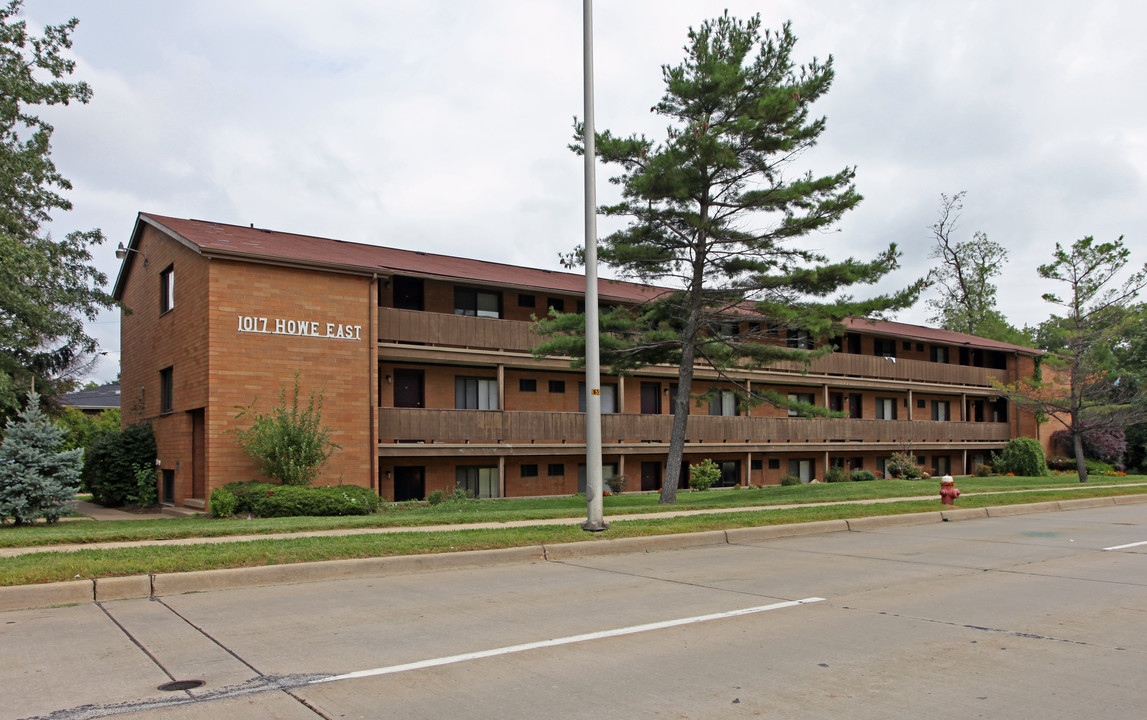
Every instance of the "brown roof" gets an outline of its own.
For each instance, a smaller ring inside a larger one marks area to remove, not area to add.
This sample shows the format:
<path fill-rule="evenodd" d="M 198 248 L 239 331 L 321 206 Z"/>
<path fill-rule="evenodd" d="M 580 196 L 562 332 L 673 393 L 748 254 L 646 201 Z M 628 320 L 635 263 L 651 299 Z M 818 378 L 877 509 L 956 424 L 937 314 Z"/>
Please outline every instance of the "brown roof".
<path fill-rule="evenodd" d="M 504 285 L 578 295 L 585 295 L 585 276 L 580 274 L 530 268 L 480 260 L 413 251 L 213 222 L 140 213 L 131 241 L 131 247 L 137 246 L 144 224 L 154 226 L 199 253 L 210 256 L 292 264 L 365 274 L 383 274 L 400 273 L 418 276 L 448 278 L 477 284 Z M 915 340 L 1031 354 L 1043 354 L 1038 350 L 941 329 L 888 321 L 849 318 L 844 323 L 851 330 L 868 334 L 882 334 Z M 599 295 L 603 300 L 642 302 L 664 293 L 667 289 L 621 281 L 602 279 L 599 283 Z M 119 298 L 134 255 L 129 254 L 121 268 L 114 290 L 115 297 Z"/>

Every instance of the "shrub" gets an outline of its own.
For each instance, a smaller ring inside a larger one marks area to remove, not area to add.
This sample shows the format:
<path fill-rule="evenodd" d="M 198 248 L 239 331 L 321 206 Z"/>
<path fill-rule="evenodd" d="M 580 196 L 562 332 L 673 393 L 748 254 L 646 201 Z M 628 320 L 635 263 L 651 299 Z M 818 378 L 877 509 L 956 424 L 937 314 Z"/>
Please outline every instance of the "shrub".
<path fill-rule="evenodd" d="M 253 424 L 247 429 L 233 431 L 239 443 L 256 462 L 262 474 L 288 485 L 309 485 L 319 476 L 319 469 L 339 446 L 330 440 L 330 429 L 321 423 L 322 393 L 316 396 L 313 390 L 305 408 L 299 408 L 299 372 L 296 370 L 293 396 L 288 407 L 285 386 L 281 386 L 278 405 L 266 414 L 256 411 L 253 404 L 240 411 L 236 419 L 251 418 Z"/>
<path fill-rule="evenodd" d="M 1065 472 L 1076 471 L 1076 461 L 1068 457 L 1051 457 L 1047 459 L 1047 467 L 1051 470 Z"/>
<path fill-rule="evenodd" d="M 1120 428 L 1113 429 L 1085 431 L 1081 439 L 1085 458 L 1091 458 L 1108 463 L 1115 463 L 1122 459 L 1128 448 L 1127 438 L 1124 430 Z M 1062 429 L 1053 433 L 1051 437 L 1052 443 L 1062 451 L 1068 458 L 1074 458 L 1075 454 L 1071 430 Z"/>
<path fill-rule="evenodd" d="M 916 459 L 913 454 L 904 452 L 897 452 L 892 455 L 890 459 L 886 462 L 886 472 L 889 478 L 901 478 L 910 480 L 921 479 L 923 475 L 923 471 L 916 463 Z"/>
<path fill-rule="evenodd" d="M 445 498 L 447 501 L 456 504 L 469 502 L 475 499 L 471 497 L 465 489 L 460 487 L 455 487 Z"/>
<path fill-rule="evenodd" d="M 1039 441 L 1033 438 L 1020 437 L 1009 440 L 1005 445 L 1000 454 L 993 454 L 992 465 L 997 474 L 1005 475 L 1010 473 L 1019 476 L 1046 476 L 1048 472 L 1046 457 Z"/>
<path fill-rule="evenodd" d="M 100 437 L 109 432 L 119 432 L 121 415 L 119 408 L 109 408 L 95 416 L 86 414 L 73 407 L 65 407 L 56 422 L 67 432 L 64 438 L 62 449 L 88 448 Z"/>
<path fill-rule="evenodd" d="M 135 468 L 133 475 L 135 479 L 135 484 L 125 496 L 126 504 L 136 505 L 140 507 L 150 507 L 158 503 L 158 474 L 154 467 L 149 465 L 140 465 Z"/>
<path fill-rule="evenodd" d="M 993 474 L 994 470 L 992 465 L 980 463 L 975 466 L 974 473 L 977 477 L 986 477 Z"/>
<path fill-rule="evenodd" d="M 851 476 L 852 481 L 856 482 L 869 481 L 873 481 L 877 479 L 876 474 L 871 471 L 862 469 L 852 471 Z"/>
<path fill-rule="evenodd" d="M 255 514 L 255 505 L 256 501 L 279 486 L 269 483 L 257 481 L 227 483 L 223 488 L 229 491 L 236 499 L 235 514 Z"/>
<path fill-rule="evenodd" d="M 217 518 L 226 518 L 231 517 L 235 514 L 238 502 L 237 497 L 225 487 L 214 489 L 209 500 L 209 508 L 211 515 Z"/>
<path fill-rule="evenodd" d="M 1102 474 L 1114 472 L 1114 467 L 1109 463 L 1098 460 L 1090 459 L 1086 459 L 1085 462 L 1088 474 Z"/>
<path fill-rule="evenodd" d="M 275 487 L 253 501 L 254 514 L 260 517 L 365 515 L 375 512 L 378 506 L 378 496 L 368 488 L 350 485 L 307 487 L 284 485 Z"/>
<path fill-rule="evenodd" d="M 619 494 L 623 492 L 627 484 L 627 476 L 623 474 L 618 474 L 611 477 L 603 479 L 605 484 L 613 494 Z"/>
<path fill-rule="evenodd" d="M 825 475 L 825 482 L 844 482 L 853 480 L 852 479 L 851 475 L 845 468 L 837 466 L 830 469 Z"/>
<path fill-rule="evenodd" d="M 435 490 L 427 495 L 427 501 L 429 505 L 434 506 L 441 504 L 446 500 L 446 493 L 442 490 Z M 457 490 L 452 492 L 452 496 Z"/>
<path fill-rule="evenodd" d="M 136 471 L 140 466 L 155 467 L 156 447 L 151 425 L 145 422 L 130 426 L 115 432 L 107 432 L 94 441 L 84 457 L 83 477 L 84 485 L 92 493 L 94 501 L 107 507 L 117 507 L 129 503 L 128 497 L 137 494 L 137 484 Z"/>
<path fill-rule="evenodd" d="M 780 483 L 783 486 L 789 486 L 798 485 L 802 484 L 800 478 L 789 474 L 781 476 Z"/>
<path fill-rule="evenodd" d="M 699 464 L 690 466 L 689 485 L 694 491 L 703 491 L 707 490 L 719 480 L 721 475 L 721 469 L 710 459 L 706 459 Z"/>
<path fill-rule="evenodd" d="M 29 392 L 27 406 L 17 417 L 9 420 L 3 441 L 0 445 L 0 523 L 10 518 L 17 525 L 43 518 L 49 523 L 53 523 L 70 510 L 72 501 L 80 484 L 83 449 L 57 450 L 66 432 L 50 421 L 41 410 L 39 396 Z"/>

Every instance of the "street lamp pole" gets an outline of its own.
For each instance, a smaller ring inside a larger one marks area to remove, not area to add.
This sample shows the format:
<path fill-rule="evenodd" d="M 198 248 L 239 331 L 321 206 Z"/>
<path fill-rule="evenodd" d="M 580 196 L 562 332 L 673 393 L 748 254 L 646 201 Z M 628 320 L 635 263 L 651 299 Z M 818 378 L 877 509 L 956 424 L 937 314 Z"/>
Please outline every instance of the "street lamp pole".
<path fill-rule="evenodd" d="M 586 364 L 586 477 L 587 521 L 581 525 L 583 530 L 594 532 L 606 530 L 609 526 L 603 519 L 603 494 L 599 320 L 596 233 L 595 148 L 593 90 L 592 17 L 592 0 L 583 0 L 584 147 L 585 203 L 585 317 L 586 339 L 585 354 Z"/>

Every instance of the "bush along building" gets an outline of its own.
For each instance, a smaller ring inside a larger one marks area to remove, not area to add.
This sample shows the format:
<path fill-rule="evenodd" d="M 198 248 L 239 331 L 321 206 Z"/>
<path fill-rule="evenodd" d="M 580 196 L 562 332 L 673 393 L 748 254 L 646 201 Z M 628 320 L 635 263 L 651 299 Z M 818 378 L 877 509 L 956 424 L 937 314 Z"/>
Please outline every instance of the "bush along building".
<path fill-rule="evenodd" d="M 125 425 L 148 420 L 156 433 L 161 501 L 201 509 L 212 490 L 232 481 L 256 479 L 259 472 L 234 437 L 239 409 L 253 405 L 265 411 L 298 376 L 303 392 L 322 392 L 324 421 L 340 449 L 323 468 L 319 483 L 363 485 L 394 501 L 423 498 L 432 491 L 462 488 L 477 497 L 552 495 L 585 491 L 584 373 L 562 358 L 535 360 L 530 350 L 539 344 L 531 316 L 583 309 L 584 276 L 217 223 L 140 214 L 113 292 L 127 309 L 122 316 L 121 406 Z M 1039 437 L 1039 425 L 995 393 L 991 384 L 1033 376 L 1038 351 L 963 334 L 894 322 L 849 320 L 838 351 L 804 365 L 792 362 L 741 374 L 740 381 L 844 414 L 843 418 L 794 417 L 791 410 L 766 405 L 740 408 L 729 385 L 698 370 L 684 455 L 689 465 L 711 458 L 722 471 L 717 486 L 777 484 L 784 475 L 820 480 L 834 465 L 882 473 L 892 453 L 908 451 L 932 474 L 967 474 L 1013 437 Z M 658 490 L 665 469 L 677 367 L 650 367 L 630 376 L 602 378 L 604 476 L 624 478 L 626 490 Z M 658 289 L 602 279 L 598 296 L 603 304 L 640 303 Z M 797 347 L 807 339 L 776 332 L 775 342 Z"/>

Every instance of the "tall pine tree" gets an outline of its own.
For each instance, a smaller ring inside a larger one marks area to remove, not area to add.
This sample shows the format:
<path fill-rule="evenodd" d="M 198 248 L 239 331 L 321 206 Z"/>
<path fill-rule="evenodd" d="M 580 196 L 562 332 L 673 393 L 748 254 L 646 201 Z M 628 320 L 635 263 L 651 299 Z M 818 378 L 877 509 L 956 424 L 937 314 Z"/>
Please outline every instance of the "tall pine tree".
<path fill-rule="evenodd" d="M 71 510 L 70 504 L 79 488 L 84 449 L 59 450 L 67 433 L 48 419 L 40 408 L 40 398 L 34 393 L 29 393 L 25 410 L 8 422 L 5 436 L 0 446 L 0 523 L 11 519 L 17 526 L 43 517 L 51 524 Z"/>
<path fill-rule="evenodd" d="M 616 309 L 602 313 L 602 363 L 620 373 L 656 363 L 679 366 L 678 389 L 661 502 L 675 503 L 690 407 L 695 365 L 711 367 L 731 383 L 737 379 L 726 370 L 759 367 L 781 360 L 807 360 L 832 349 L 825 345 L 810 353 L 804 345 L 839 333 L 844 316 L 870 316 L 913 303 L 922 285 L 859 302 L 838 292 L 856 283 L 873 283 L 896 267 L 899 254 L 893 245 L 870 262 L 832 262 L 812 248 L 793 243 L 808 234 L 827 229 L 861 201 L 850 166 L 824 177 L 787 173 L 790 166 L 824 132 L 825 119 L 810 117 L 810 106 L 828 90 L 833 79 L 832 58 L 795 67 L 791 58 L 796 39 L 787 23 L 778 31 L 762 31 L 759 15 L 743 22 L 726 14 L 689 31 L 684 63 L 662 68 L 666 92 L 652 110 L 670 121 L 665 139 L 658 143 L 641 136 L 618 137 L 607 131 L 595 135 L 597 156 L 622 170 L 612 181 L 622 188 L 623 201 L 599 209 L 605 216 L 630 218 L 629 226 L 601 240 L 597 257 L 624 277 L 671 288 L 635 309 Z M 540 322 L 540 330 L 551 336 L 536 354 L 584 356 L 584 315 L 554 315 Z M 737 385 L 741 402 L 788 403 L 784 396 Z M 776 344 L 768 333 L 784 327 L 800 339 L 795 348 Z M 584 126 L 575 123 L 575 151 L 584 153 Z M 568 264 L 579 264 L 584 248 L 567 257 Z"/>

